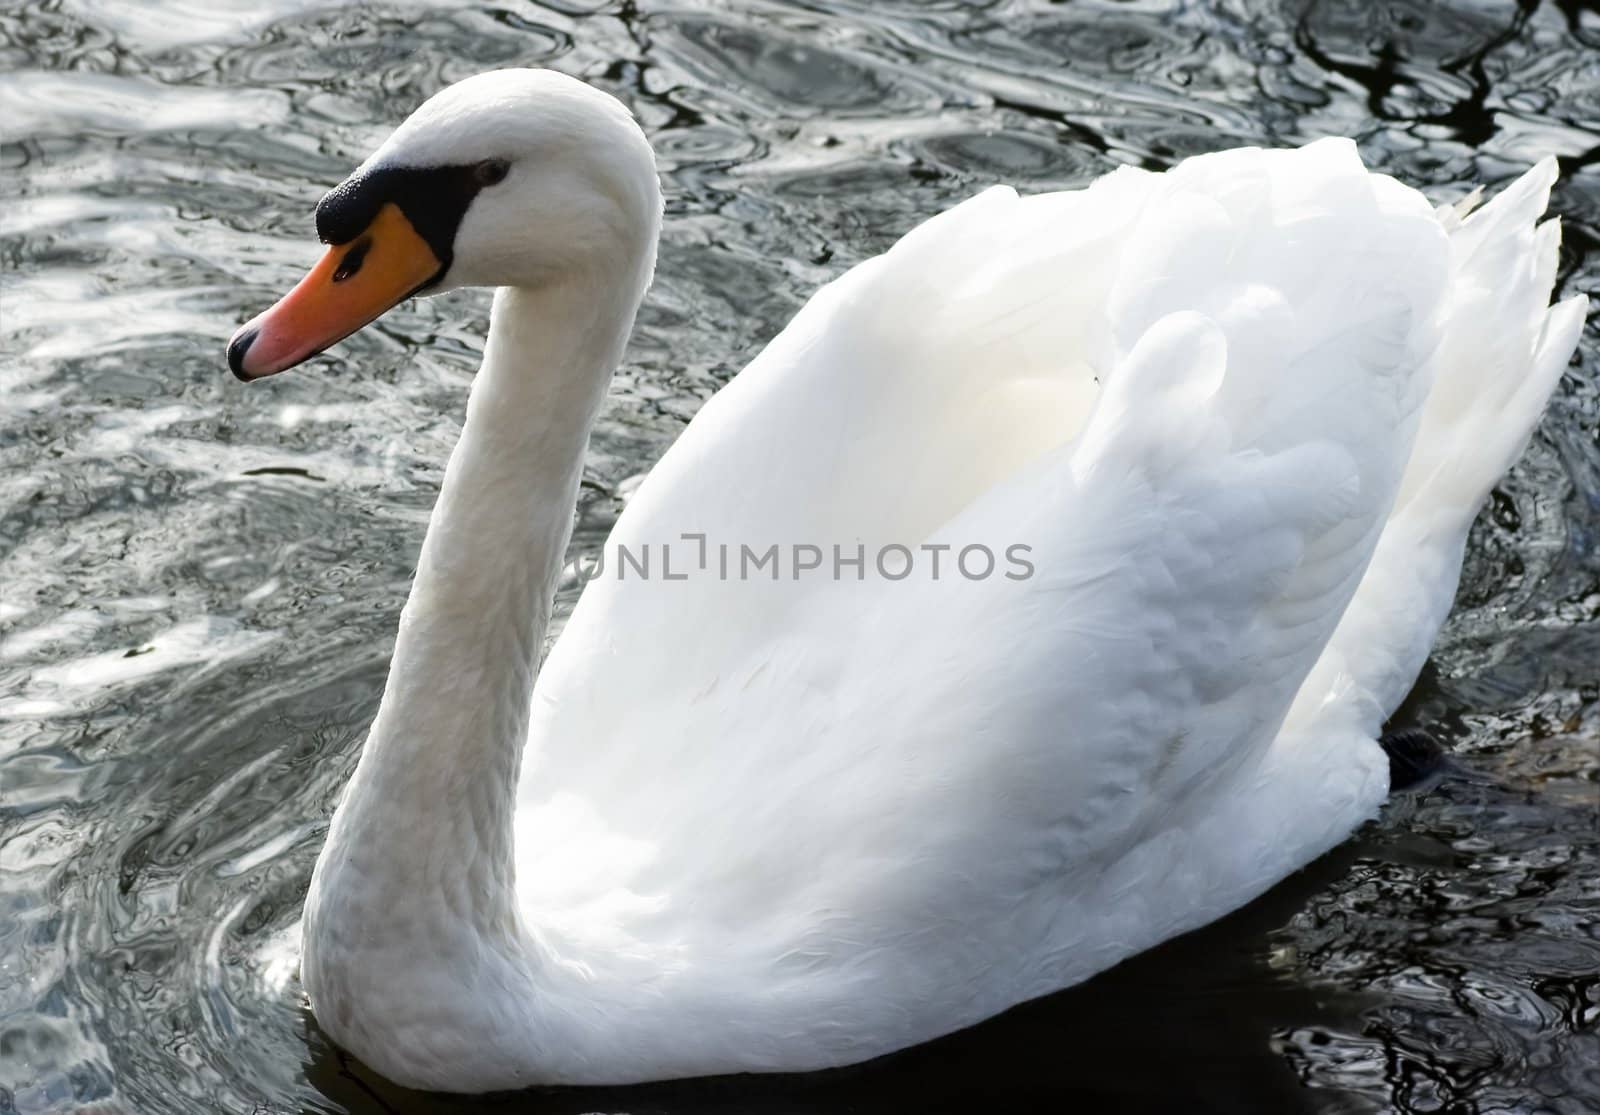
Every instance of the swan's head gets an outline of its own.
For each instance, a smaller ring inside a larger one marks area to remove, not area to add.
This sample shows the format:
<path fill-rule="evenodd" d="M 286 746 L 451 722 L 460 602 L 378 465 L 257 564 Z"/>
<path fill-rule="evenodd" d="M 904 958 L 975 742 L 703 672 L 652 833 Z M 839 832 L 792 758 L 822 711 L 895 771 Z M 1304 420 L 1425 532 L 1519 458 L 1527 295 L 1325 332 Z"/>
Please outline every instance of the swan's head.
<path fill-rule="evenodd" d="M 318 263 L 284 299 L 240 328 L 227 348 L 230 367 L 240 380 L 260 378 L 291 368 L 354 332 L 411 295 L 469 286 L 540 286 L 584 276 L 642 288 L 649 279 L 662 205 L 651 148 L 633 118 L 615 98 L 553 70 L 510 69 L 481 74 L 446 88 L 419 107 L 353 175 L 323 198 L 316 208 L 317 236 L 329 246 Z"/>

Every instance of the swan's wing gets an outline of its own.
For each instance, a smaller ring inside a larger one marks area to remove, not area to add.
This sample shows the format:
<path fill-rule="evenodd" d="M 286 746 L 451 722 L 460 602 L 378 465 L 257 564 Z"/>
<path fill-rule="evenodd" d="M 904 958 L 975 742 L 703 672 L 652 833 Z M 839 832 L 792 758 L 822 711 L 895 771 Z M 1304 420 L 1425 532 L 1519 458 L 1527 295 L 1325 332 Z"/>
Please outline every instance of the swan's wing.
<path fill-rule="evenodd" d="M 625 511 L 612 542 L 640 548 L 703 532 L 711 545 L 913 546 L 980 527 L 992 546 L 1035 545 L 1038 574 L 1027 581 L 889 583 L 882 579 L 698 575 L 677 584 L 611 574 L 591 584 L 540 680 L 523 796 L 533 806 L 560 785 L 592 800 L 687 783 L 737 840 L 740 787 L 759 786 L 769 810 L 844 778 L 893 794 L 861 774 L 864 755 L 948 778 L 931 738 L 947 730 L 952 754 L 979 725 L 1013 741 L 1007 754 L 963 753 L 1000 771 L 1060 764 L 1040 806 L 1070 826 L 1159 768 L 1179 788 L 1264 744 L 1362 574 L 1397 485 L 1426 383 L 1447 256 L 1443 231 L 1419 195 L 1367 174 L 1349 143 L 1333 140 L 1294 152 L 1243 151 L 1191 160 L 1165 176 L 1121 171 L 1084 192 L 1023 200 L 994 190 L 924 225 L 893 250 L 822 292 L 765 354 L 704 408 Z"/>
<path fill-rule="evenodd" d="M 1296 152 L 1236 152 L 1193 160 L 1165 176 L 1120 173 L 1084 194 L 1024 201 L 994 191 L 944 216 L 821 294 L 764 356 L 703 411 L 622 517 L 622 541 L 671 541 L 683 530 L 733 542 L 943 546 L 945 574 L 785 579 L 602 580 L 591 585 L 539 684 L 519 815 L 519 880 L 526 908 L 550 954 L 600 958 L 612 980 L 584 968 L 574 1002 L 672 985 L 716 1016 L 820 1020 L 787 1033 L 788 1059 L 835 1063 L 931 1036 L 1077 979 L 1239 905 L 1340 838 L 1380 800 L 1386 780 L 1373 716 L 1421 661 L 1405 644 L 1411 585 L 1438 611 L 1471 509 L 1520 442 L 1575 338 L 1582 311 L 1574 302 L 1547 313 L 1550 234 L 1499 299 L 1500 264 L 1464 268 L 1472 222 L 1442 224 L 1416 194 L 1364 171 L 1349 144 L 1328 141 Z M 1478 339 L 1510 382 L 1473 378 L 1468 351 L 1445 336 L 1481 315 Z M 1517 260 L 1526 199 L 1473 249 Z M 964 547 L 999 555 L 1001 572 L 975 581 L 951 572 Z M 1032 575 L 1008 579 L 1019 544 Z M 1457 536 L 1428 533 L 1438 507 Z M 976 243 L 1007 247 L 987 262 Z"/>

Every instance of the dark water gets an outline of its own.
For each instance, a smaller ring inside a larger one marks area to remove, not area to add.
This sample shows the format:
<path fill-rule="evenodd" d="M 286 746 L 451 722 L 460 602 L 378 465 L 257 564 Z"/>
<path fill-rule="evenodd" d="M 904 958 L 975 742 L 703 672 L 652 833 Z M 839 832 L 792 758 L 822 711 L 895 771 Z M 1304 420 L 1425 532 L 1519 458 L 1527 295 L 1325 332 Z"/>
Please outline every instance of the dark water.
<path fill-rule="evenodd" d="M 314 255 L 308 210 L 409 108 L 448 81 L 499 64 L 552 64 L 618 93 L 642 116 L 662 157 L 670 208 L 659 278 L 592 451 L 578 547 L 600 542 L 629 480 L 647 469 L 699 404 L 785 322 L 810 290 L 933 212 L 997 179 L 1032 191 L 1080 184 L 1123 161 L 1158 167 L 1202 149 L 1352 134 L 1370 161 L 1449 200 L 1475 181 L 1501 182 L 1547 151 L 1563 155 L 1563 292 L 1600 291 L 1600 17 L 1579 3 L 1085 3 L 504 3 L 339 5 L 320 0 L 49 0 L 0 11 L 3 164 L 0 404 L 0 1113 L 478 1110 L 473 1104 L 399 1093 L 331 1050 L 304 1010 L 295 975 L 297 911 L 332 805 L 378 697 L 397 614 L 480 348 L 484 299 L 463 294 L 403 308 L 311 369 L 247 394 L 224 371 L 220 351 L 233 326 L 284 289 Z M 801 1078 L 703 1081 L 616 1092 L 540 1092 L 498 1101 L 496 1110 L 791 1112 L 927 1110 L 1581 1112 L 1600 1110 L 1600 402 L 1594 328 L 1526 456 L 1476 527 L 1459 605 L 1412 711 L 1450 740 L 1459 768 L 1427 793 L 1400 798 L 1343 848 L 1240 914 L 1073 990 L 946 1041 L 859 1069 Z"/>

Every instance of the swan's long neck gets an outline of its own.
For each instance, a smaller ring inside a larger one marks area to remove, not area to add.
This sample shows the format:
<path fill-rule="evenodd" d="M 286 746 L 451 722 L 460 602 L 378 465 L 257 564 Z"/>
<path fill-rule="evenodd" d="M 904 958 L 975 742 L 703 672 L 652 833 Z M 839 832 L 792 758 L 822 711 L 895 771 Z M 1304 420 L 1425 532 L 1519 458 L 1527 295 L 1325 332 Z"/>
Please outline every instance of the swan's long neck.
<path fill-rule="evenodd" d="M 386 689 L 363 754 L 333 823 L 308 908 L 324 933 L 399 934 L 405 925 L 440 920 L 508 943 L 517 937 L 512 834 L 515 790 L 538 659 L 569 534 L 588 436 L 627 337 L 649 268 L 647 259 L 638 281 L 574 282 L 531 290 L 503 288 L 496 295 L 485 356 L 424 542 L 412 592 L 402 617 Z"/>

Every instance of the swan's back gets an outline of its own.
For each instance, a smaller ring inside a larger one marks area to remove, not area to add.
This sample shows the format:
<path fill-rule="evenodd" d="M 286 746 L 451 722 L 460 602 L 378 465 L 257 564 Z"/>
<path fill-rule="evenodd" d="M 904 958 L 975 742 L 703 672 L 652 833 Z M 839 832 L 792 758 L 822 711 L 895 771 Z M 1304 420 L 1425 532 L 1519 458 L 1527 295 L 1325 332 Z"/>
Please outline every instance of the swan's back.
<path fill-rule="evenodd" d="M 571 1004 L 626 1000 L 646 981 L 651 1005 L 589 1037 L 682 1072 L 836 1064 L 922 1040 L 1088 976 L 1131 953 L 1230 910 L 1331 846 L 1377 807 L 1387 783 L 1375 732 L 1413 679 L 1450 602 L 1466 530 L 1488 489 L 1519 451 L 1577 339 L 1582 299 L 1549 310 L 1556 233 L 1535 229 L 1554 171 L 1544 164 L 1472 218 L 1436 215 L 1418 193 L 1366 170 L 1345 140 L 1290 151 L 1238 151 L 1192 159 L 1164 176 L 1123 169 L 1083 191 L 1022 199 L 996 188 L 940 216 L 819 293 L 769 349 L 704 408 L 641 488 L 607 545 L 611 572 L 590 585 L 539 681 L 519 819 L 519 881 L 526 917 L 550 954 L 572 965 Z M 712 564 L 681 582 L 616 578 L 615 547 L 695 552 L 681 535 L 704 536 Z M 821 549 L 821 572 L 722 578 L 719 545 Z M 1031 575 L 968 578 L 953 563 L 965 546 L 1002 556 L 1021 544 Z M 942 577 L 921 557 L 903 580 L 880 575 L 873 556 L 888 545 L 945 547 Z M 832 575 L 833 546 L 866 560 Z M 744 1034 L 732 1055 L 718 1032 Z"/>

